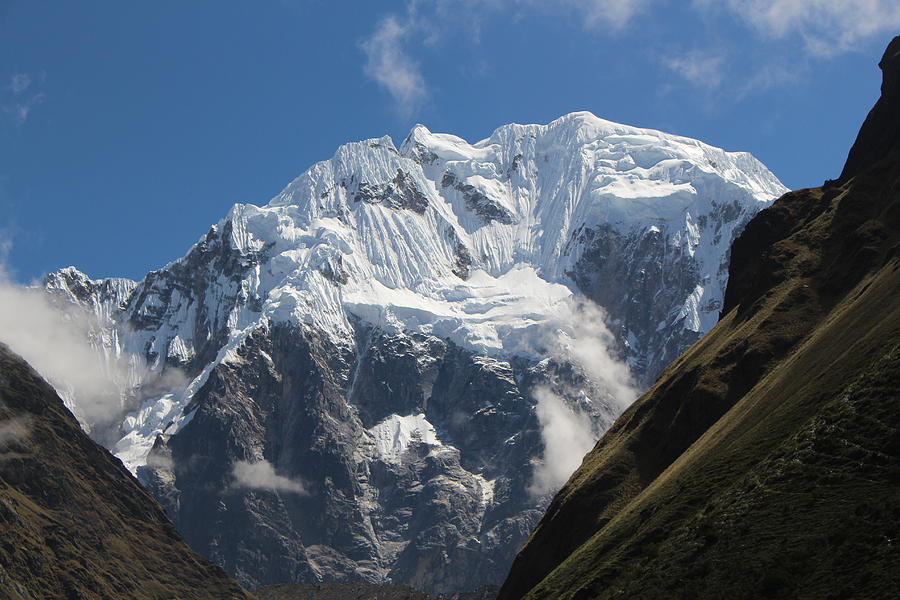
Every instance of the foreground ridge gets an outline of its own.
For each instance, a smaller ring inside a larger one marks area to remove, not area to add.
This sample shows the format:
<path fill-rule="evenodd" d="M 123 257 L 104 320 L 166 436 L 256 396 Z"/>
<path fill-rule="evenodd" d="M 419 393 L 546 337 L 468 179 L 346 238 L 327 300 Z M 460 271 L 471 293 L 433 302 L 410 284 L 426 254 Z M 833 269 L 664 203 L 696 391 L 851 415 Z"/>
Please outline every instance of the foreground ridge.
<path fill-rule="evenodd" d="M 250 598 L 225 572 L 191 552 L 159 506 L 115 458 L 85 435 L 52 388 L 23 361 L 0 343 L 0 540 L 0 597 L 11 600 L 30 600 L 34 598 L 75 598 L 83 600 L 106 598 L 244 600 Z"/>

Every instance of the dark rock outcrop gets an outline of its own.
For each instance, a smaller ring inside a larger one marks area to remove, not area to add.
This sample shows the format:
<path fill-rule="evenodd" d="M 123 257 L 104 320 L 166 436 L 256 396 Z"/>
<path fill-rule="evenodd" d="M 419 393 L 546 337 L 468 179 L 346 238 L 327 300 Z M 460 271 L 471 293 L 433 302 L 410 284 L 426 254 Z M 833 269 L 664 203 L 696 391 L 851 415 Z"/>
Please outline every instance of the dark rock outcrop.
<path fill-rule="evenodd" d="M 173 437 L 160 437 L 141 476 L 193 547 L 252 586 L 289 581 L 405 581 L 421 589 L 464 590 L 497 582 L 541 513 L 528 491 L 533 449 L 542 445 L 532 401 L 522 395 L 513 367 L 505 362 L 474 355 L 435 337 L 386 335 L 370 328 L 360 328 L 359 355 L 348 355 L 308 328 L 277 326 L 254 334 L 239 350 L 239 359 L 216 367 L 188 410 L 195 411 L 191 421 Z M 270 463 L 281 476 L 304 484 L 305 491 L 240 486 L 234 475 L 235 463 Z M 378 426 L 392 439 L 405 434 L 396 415 L 418 415 L 434 426 L 437 440 L 411 438 L 400 455 L 383 454 Z"/>
<path fill-rule="evenodd" d="M 353 196 L 353 202 L 364 202 L 372 204 L 382 204 L 393 209 L 406 209 L 422 215 L 428 205 L 428 199 L 416 186 L 415 182 L 409 173 L 402 170 L 398 170 L 395 178 L 388 183 L 374 184 L 363 182 L 359 183 L 357 191 Z"/>
<path fill-rule="evenodd" d="M 880 97 L 868 115 L 849 154 L 839 180 L 843 182 L 865 170 L 885 157 L 900 145 L 900 119 L 897 114 L 900 107 L 900 35 L 891 41 L 878 65 L 883 73 L 883 79 Z"/>

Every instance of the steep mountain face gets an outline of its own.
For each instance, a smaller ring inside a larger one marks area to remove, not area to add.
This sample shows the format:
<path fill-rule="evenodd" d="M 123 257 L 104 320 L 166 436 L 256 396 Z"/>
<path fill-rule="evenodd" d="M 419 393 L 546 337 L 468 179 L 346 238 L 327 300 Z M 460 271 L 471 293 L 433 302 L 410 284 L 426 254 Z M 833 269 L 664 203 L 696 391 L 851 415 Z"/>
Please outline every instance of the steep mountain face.
<path fill-rule="evenodd" d="M 193 547 L 250 586 L 290 581 L 392 581 L 432 591 L 464 590 L 499 583 L 559 482 L 536 474 L 556 471 L 550 457 L 552 419 L 561 418 L 596 439 L 662 367 L 713 325 L 722 305 L 730 243 L 750 218 L 786 189 L 749 154 L 725 152 L 697 141 L 603 121 L 587 113 L 573 113 L 546 125 L 506 125 L 476 144 L 416 126 L 398 151 L 388 137 L 349 144 L 299 177 L 266 206 L 237 205 L 183 257 L 134 284 L 93 281 L 72 267 L 48 276 L 46 287 L 60 299 L 103 313 L 94 336 L 109 356 L 144 357 L 150 368 L 124 412 L 114 451 L 147 484 Z M 554 410 L 538 410 L 538 396 L 555 398 Z"/>
<path fill-rule="evenodd" d="M 499 598 L 868 598 L 891 597 L 900 587 L 900 556 L 895 539 L 900 528 L 900 297 L 900 138 L 900 97 L 895 86 L 900 79 L 900 38 L 894 38 L 880 65 L 884 71 L 883 95 L 862 128 L 840 179 L 819 188 L 788 193 L 754 218 L 734 244 L 722 318 L 712 331 L 670 366 L 651 389 L 617 420 L 554 500 L 514 564 Z"/>
<path fill-rule="evenodd" d="M 114 457 L 87 437 L 54 391 L 27 364 L 0 343 L 0 540 L 0 596 L 12 600 L 29 600 L 39 598 L 62 598 L 84 600 L 107 598 L 159 599 L 166 598 L 205 599 L 244 599 L 250 597 L 218 567 L 210 564 L 190 550 L 158 505 Z"/>

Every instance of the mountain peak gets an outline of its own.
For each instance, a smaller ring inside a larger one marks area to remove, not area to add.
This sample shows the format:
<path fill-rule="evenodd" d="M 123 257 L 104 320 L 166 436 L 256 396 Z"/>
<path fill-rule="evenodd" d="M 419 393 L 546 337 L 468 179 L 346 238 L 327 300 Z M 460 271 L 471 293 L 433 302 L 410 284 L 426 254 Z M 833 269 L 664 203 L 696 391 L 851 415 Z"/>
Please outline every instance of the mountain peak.
<path fill-rule="evenodd" d="M 850 151 L 843 170 L 838 181 L 845 181 L 877 163 L 900 146 L 900 36 L 896 36 L 889 44 L 878 66 L 882 71 L 881 95 L 867 116 Z"/>
<path fill-rule="evenodd" d="M 449 590 L 498 580 L 559 476 L 555 468 L 532 478 L 543 451 L 537 408 L 544 387 L 572 378 L 562 410 L 585 416 L 575 438 L 588 446 L 634 396 L 633 379 L 645 383 L 715 323 L 723 300 L 729 245 L 746 222 L 785 188 L 749 154 L 727 152 L 691 139 L 619 125 L 579 111 L 544 125 L 505 125 L 478 143 L 416 125 L 398 151 L 388 136 L 344 144 L 330 159 L 315 163 L 265 206 L 237 205 L 183 257 L 150 274 L 127 295 L 89 293 L 70 297 L 104 316 L 107 330 L 94 337 L 114 355 L 142 356 L 151 371 L 122 418 L 115 454 L 148 481 L 192 535 L 194 545 L 234 566 L 248 584 L 303 578 L 384 578 Z M 256 474 L 248 484 L 295 494 L 282 504 L 263 500 L 267 510 L 248 514 L 247 491 L 235 485 L 236 461 Z M 303 500 L 301 479 L 330 499 L 346 498 L 331 509 Z M 234 523 L 260 523 L 226 533 L 203 515 L 220 514 L 224 505 Z M 428 512 L 420 502 L 434 497 L 467 513 Z M 264 547 L 271 560 L 272 570 L 263 569 L 251 557 Z M 429 490 L 397 495 L 387 490 Z"/>

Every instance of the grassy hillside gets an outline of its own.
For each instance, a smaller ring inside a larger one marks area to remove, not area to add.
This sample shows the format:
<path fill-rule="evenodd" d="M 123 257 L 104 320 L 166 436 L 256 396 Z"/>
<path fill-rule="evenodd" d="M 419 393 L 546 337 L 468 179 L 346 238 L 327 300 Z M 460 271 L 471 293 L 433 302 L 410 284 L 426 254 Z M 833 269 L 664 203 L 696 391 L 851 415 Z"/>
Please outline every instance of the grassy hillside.
<path fill-rule="evenodd" d="M 250 598 L 225 572 L 192 553 L 158 505 L 116 459 L 86 436 L 52 388 L 26 364 L 0 343 L 0 598 L 15 600 L 53 599 L 221 600 Z"/>
<path fill-rule="evenodd" d="M 752 221 L 734 247 L 723 319 L 709 334 L 678 359 L 601 440 L 556 498 L 516 562 L 499 598 L 869 598 L 891 597 L 900 586 L 897 532 L 900 525 L 900 255 L 900 154 L 895 133 L 900 130 L 900 37 L 885 54 L 883 95 L 863 127 L 841 180 L 819 188 L 789 193 Z"/>

